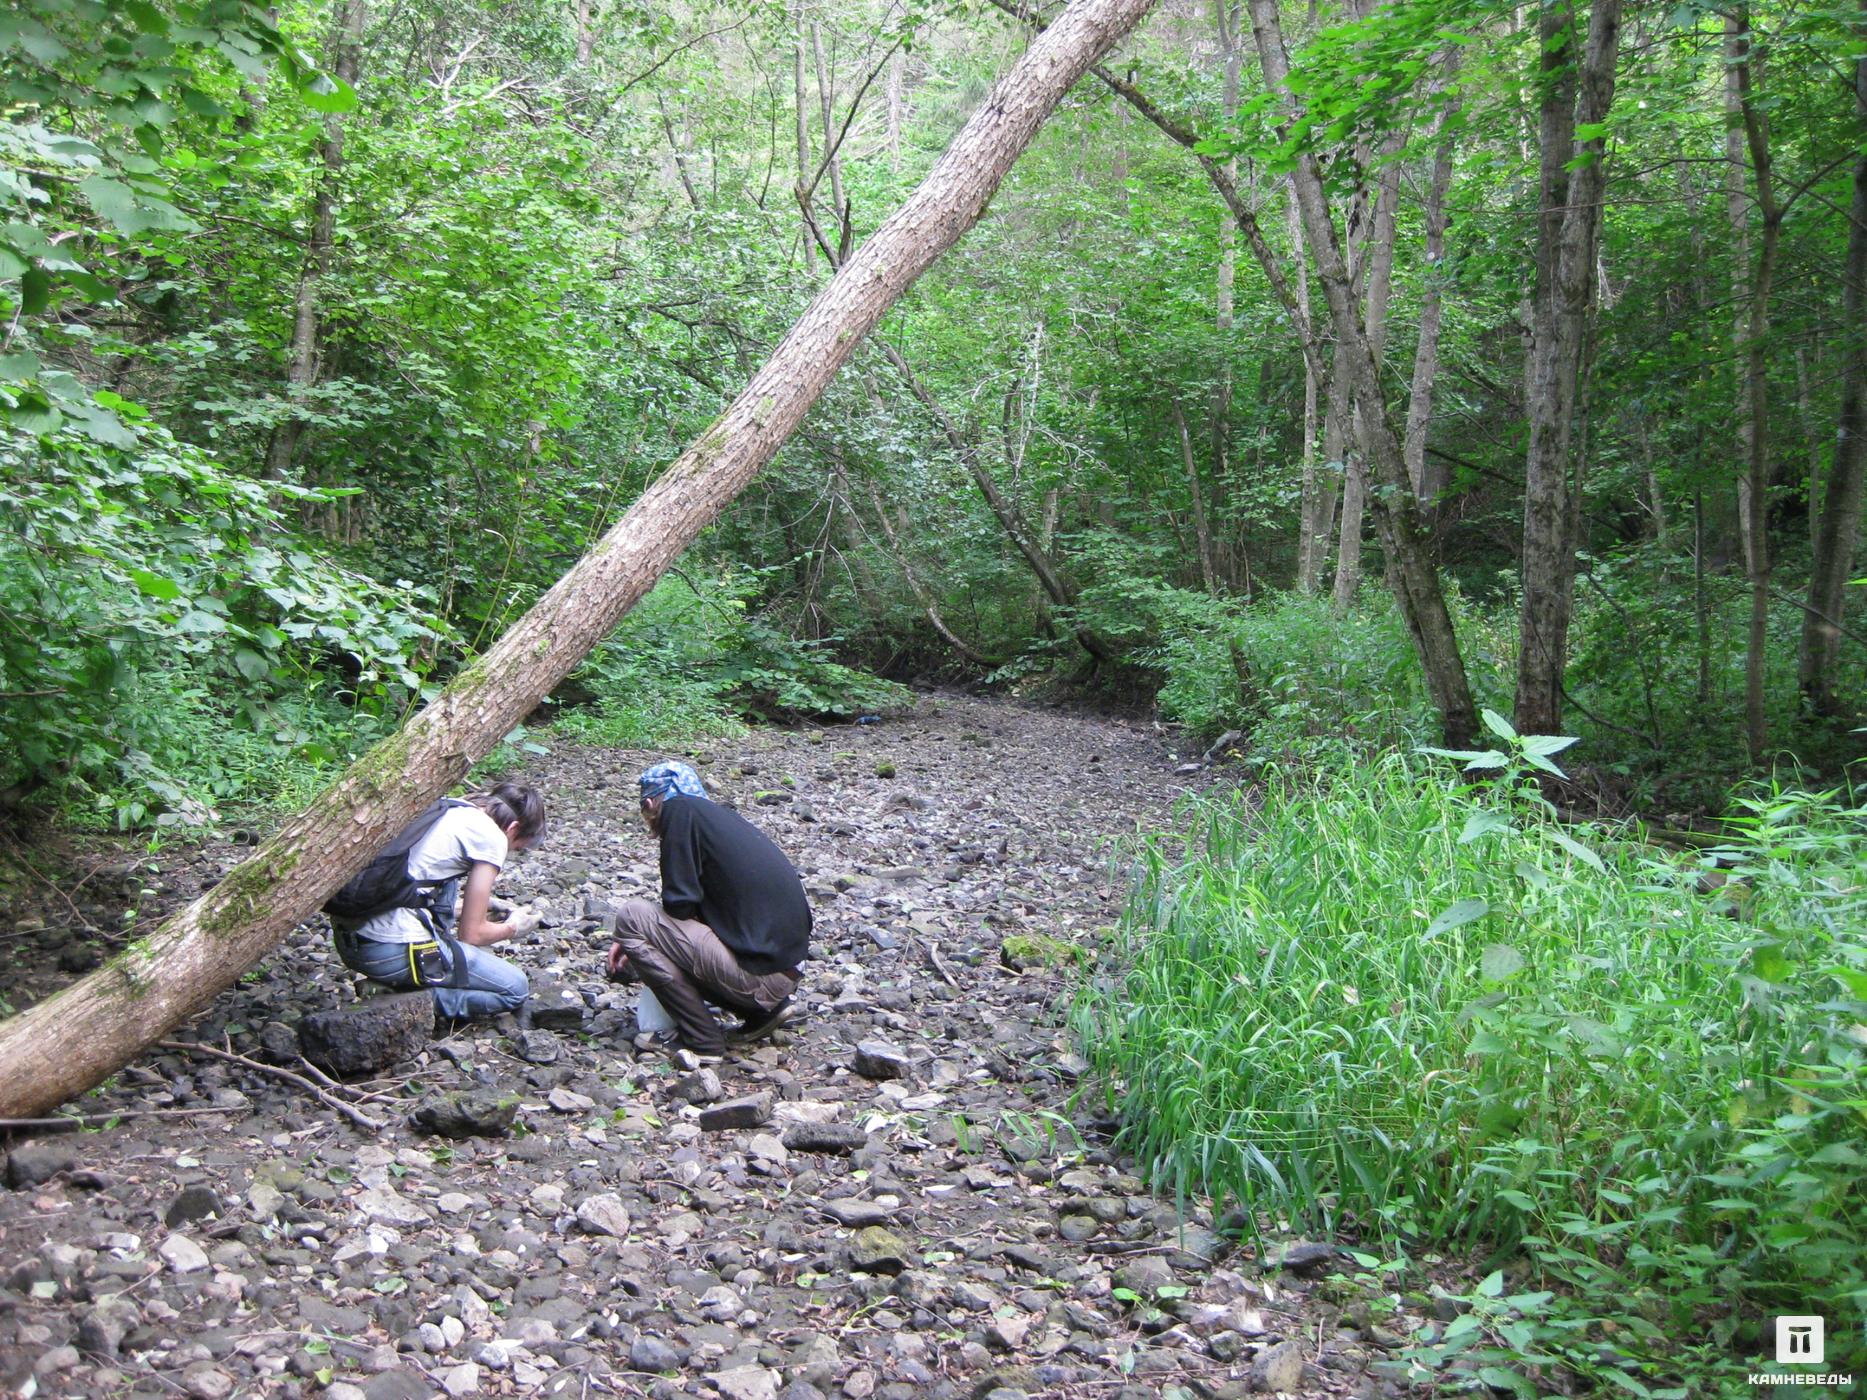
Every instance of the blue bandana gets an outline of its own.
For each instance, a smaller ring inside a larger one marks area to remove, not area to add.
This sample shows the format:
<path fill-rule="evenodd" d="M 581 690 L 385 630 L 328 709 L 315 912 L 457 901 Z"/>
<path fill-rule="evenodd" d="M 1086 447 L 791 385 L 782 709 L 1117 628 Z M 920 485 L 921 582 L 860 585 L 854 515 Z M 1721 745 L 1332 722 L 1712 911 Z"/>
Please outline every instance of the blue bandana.
<path fill-rule="evenodd" d="M 695 770 L 687 764 L 670 760 L 653 766 L 641 773 L 639 780 L 642 800 L 678 795 L 706 799 L 706 790 Z"/>

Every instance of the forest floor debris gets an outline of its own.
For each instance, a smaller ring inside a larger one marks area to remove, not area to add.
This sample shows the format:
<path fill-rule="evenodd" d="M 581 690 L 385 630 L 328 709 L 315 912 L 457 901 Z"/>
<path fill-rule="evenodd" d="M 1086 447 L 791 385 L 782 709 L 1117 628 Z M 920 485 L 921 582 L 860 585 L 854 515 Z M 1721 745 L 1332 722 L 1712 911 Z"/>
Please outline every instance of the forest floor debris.
<path fill-rule="evenodd" d="M 303 1016 L 355 1003 L 356 987 L 315 920 L 177 1036 L 222 1054 L 159 1047 L 70 1109 L 119 1126 L 15 1145 L 13 1189 L 0 1192 L 0 1393 L 129 1397 L 655 1396 L 952 1400 L 983 1396 L 1232 1397 L 1267 1388 L 1316 1397 L 1397 1394 L 1367 1368 L 1381 1349 L 1306 1280 L 1269 1271 L 1214 1231 L 1209 1211 L 1155 1196 L 1108 1147 L 1101 1102 L 1077 1092 L 1083 1065 L 1062 1022 L 1072 959 L 1005 957 L 1008 940 L 1096 950 L 1125 898 L 1112 839 L 1171 824 L 1176 759 L 1151 727 L 942 695 L 880 725 L 756 732 L 694 753 L 713 794 L 746 810 L 799 864 L 818 918 L 797 1021 L 707 1067 L 635 1050 L 634 988 L 607 983 L 600 968 L 615 903 L 655 891 L 654 851 L 635 814 L 634 774 L 654 755 L 562 746 L 527 767 L 552 804 L 552 837 L 509 867 L 500 894 L 545 914 L 542 935 L 511 950 L 542 993 L 534 1010 L 446 1033 L 394 1073 L 343 1089 L 388 1125 L 364 1132 L 323 1086 L 278 1076 Z M 243 853 L 230 845 L 157 853 L 139 873 L 169 905 L 187 899 Z M 59 947 L 40 946 L 9 982 L 41 994 L 58 980 Z"/>

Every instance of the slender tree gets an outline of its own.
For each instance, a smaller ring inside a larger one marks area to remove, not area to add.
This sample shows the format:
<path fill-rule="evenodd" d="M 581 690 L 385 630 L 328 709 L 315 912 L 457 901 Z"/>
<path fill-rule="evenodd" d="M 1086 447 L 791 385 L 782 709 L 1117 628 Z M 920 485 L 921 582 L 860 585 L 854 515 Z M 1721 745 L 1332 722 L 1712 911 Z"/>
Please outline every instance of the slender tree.
<path fill-rule="evenodd" d="M 1819 496 L 1813 563 L 1798 658 L 1799 687 L 1805 703 L 1816 715 L 1835 716 L 1844 709 L 1834 687 L 1845 606 L 1845 593 L 1858 542 L 1867 472 L 1867 150 L 1863 150 L 1854 170 L 1846 259 L 1843 267 L 1841 333 L 1844 338 L 1839 411 L 1832 462 Z M 1854 26 L 1860 48 L 1854 71 L 1854 105 L 1860 126 L 1867 131 L 1867 0 L 1863 0 Z"/>
<path fill-rule="evenodd" d="M 1542 10 L 1539 33 L 1541 66 L 1540 131 L 1541 171 L 1528 385 L 1530 432 L 1524 497 L 1520 637 L 1514 716 L 1519 733 L 1548 734 L 1559 732 L 1573 598 L 1580 481 L 1572 443 L 1587 324 L 1592 309 L 1604 184 L 1605 139 L 1602 130 L 1614 93 L 1620 28 L 1621 0 L 1596 0 L 1577 66 L 1579 16 L 1567 0 Z"/>

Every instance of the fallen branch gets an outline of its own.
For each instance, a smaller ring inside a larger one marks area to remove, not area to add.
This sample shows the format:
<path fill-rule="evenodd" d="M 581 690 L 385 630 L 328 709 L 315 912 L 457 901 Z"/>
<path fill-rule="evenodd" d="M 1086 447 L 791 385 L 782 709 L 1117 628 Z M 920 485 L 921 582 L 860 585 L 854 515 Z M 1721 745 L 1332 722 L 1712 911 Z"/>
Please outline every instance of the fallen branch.
<path fill-rule="evenodd" d="M 959 984 L 944 964 L 936 948 L 931 940 L 917 940 L 924 952 L 931 967 L 948 985 L 957 988 Z"/>
<path fill-rule="evenodd" d="M 379 1132 L 386 1125 L 359 1110 L 354 1105 L 331 1094 L 309 1079 L 290 1070 L 268 1064 L 237 1053 L 197 1043 L 162 1040 L 156 1043 L 156 1048 L 186 1053 L 201 1054 L 239 1064 L 254 1071 L 282 1079 L 302 1088 L 361 1127 Z"/>
<path fill-rule="evenodd" d="M 164 1109 L 127 1109 L 109 1113 L 66 1115 L 47 1117 L 26 1117 L 0 1118 L 0 1131 L 31 1129 L 60 1129 L 74 1131 L 93 1124 L 103 1124 L 130 1118 L 190 1116 L 202 1114 L 246 1111 L 250 1105 L 204 1105 L 195 1107 Z"/>

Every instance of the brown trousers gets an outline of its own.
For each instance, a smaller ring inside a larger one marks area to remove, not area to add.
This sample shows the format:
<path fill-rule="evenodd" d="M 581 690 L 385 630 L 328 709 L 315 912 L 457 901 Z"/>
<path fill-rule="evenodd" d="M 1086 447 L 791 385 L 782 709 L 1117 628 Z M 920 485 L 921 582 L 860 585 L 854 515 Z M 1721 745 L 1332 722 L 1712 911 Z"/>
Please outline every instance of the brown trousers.
<path fill-rule="evenodd" d="M 721 1053 L 726 1035 L 706 1004 L 707 999 L 747 1021 L 762 1019 L 792 993 L 801 978 L 794 969 L 754 975 L 741 967 L 732 951 L 702 922 L 671 917 L 657 902 L 631 899 L 619 907 L 615 936 L 636 972 L 675 1021 L 682 1043 L 698 1053 Z"/>

